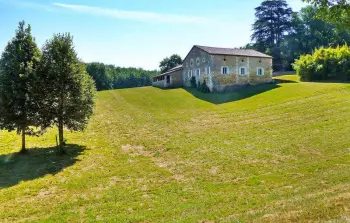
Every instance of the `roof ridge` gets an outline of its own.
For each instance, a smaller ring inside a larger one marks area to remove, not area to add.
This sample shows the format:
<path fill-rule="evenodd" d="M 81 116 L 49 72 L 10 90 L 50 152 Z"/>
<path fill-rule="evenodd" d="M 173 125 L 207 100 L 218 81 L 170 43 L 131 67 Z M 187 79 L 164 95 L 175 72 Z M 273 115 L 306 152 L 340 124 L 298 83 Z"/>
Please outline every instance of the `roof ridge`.
<path fill-rule="evenodd" d="M 194 47 L 196 47 L 210 54 L 214 54 L 221 55 L 219 54 L 226 55 L 233 55 L 242 56 L 261 57 L 265 57 L 272 58 L 272 57 L 266 54 L 253 49 L 247 49 L 233 48 L 215 47 L 208 46 L 194 45 Z"/>
<path fill-rule="evenodd" d="M 200 47 L 209 48 L 224 49 L 240 50 L 248 50 L 255 51 L 259 52 L 259 51 L 252 49 L 244 49 L 233 47 L 235 48 L 229 47 L 220 47 L 206 46 L 199 45 L 195 45 L 193 46 Z"/>

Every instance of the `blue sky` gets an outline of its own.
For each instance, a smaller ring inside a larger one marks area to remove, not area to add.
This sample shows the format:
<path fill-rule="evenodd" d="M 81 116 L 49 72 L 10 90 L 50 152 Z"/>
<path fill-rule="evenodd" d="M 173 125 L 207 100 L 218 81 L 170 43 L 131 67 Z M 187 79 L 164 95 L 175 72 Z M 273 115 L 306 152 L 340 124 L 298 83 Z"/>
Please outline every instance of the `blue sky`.
<path fill-rule="evenodd" d="M 2 52 L 8 41 L 13 37 L 19 21 L 23 20 L 32 25 L 32 32 L 39 47 L 54 33 L 69 32 L 73 35 L 76 49 L 80 58 L 86 62 L 96 61 L 124 67 L 139 67 L 147 69 L 157 69 L 160 61 L 165 57 L 177 53 L 184 58 L 193 45 L 202 45 L 222 47 L 241 47 L 250 41 L 251 25 L 254 21 L 254 9 L 263 1 L 259 0 L 178 0 L 174 1 L 166 0 L 77 0 L 57 0 L 51 1 L 29 0 L 0 0 L 0 52 Z M 286 0 L 295 12 L 306 4 L 300 0 Z"/>

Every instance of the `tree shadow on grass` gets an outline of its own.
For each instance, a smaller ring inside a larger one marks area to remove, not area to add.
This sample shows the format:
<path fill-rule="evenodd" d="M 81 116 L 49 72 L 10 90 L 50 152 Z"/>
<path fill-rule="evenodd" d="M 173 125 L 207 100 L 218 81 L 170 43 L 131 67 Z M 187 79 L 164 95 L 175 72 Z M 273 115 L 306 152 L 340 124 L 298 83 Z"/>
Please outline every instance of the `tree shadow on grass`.
<path fill-rule="evenodd" d="M 43 177 L 48 174 L 57 174 L 65 168 L 73 165 L 78 161 L 77 157 L 85 150 L 85 147 L 77 145 L 70 144 L 65 146 L 66 154 L 61 156 L 57 155 L 57 147 L 43 148 L 36 148 L 28 150 L 25 154 L 18 153 L 14 153 L 10 154 L 0 155 L 0 190 L 4 188 L 10 187 L 16 185 L 22 181 L 28 181 L 36 179 Z"/>
<path fill-rule="evenodd" d="M 203 100 L 209 102 L 213 104 L 222 104 L 236 101 L 248 98 L 280 87 L 282 86 L 272 83 L 270 84 L 264 84 L 253 86 L 249 86 L 243 87 L 234 91 L 228 92 L 221 92 L 203 93 L 193 88 L 184 88 L 184 89 L 195 97 L 201 100 Z"/>

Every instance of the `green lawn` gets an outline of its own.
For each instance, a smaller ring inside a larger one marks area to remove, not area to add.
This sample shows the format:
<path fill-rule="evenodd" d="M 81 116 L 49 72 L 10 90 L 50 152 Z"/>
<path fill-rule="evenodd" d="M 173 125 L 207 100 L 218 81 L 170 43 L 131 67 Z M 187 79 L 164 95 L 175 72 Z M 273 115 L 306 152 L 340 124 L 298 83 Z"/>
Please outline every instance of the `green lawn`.
<path fill-rule="evenodd" d="M 96 112 L 87 130 L 83 133 L 67 133 L 68 155 L 57 157 L 54 150 L 56 129 L 39 138 L 28 138 L 29 153 L 25 155 L 16 154 L 20 147 L 20 136 L 0 131 L 0 222 L 24 221 L 65 222 L 107 221 L 128 222 L 184 222 L 311 221 L 330 220 L 344 222 L 350 220 L 350 84 L 332 83 L 299 83 L 297 76 L 280 76 L 275 84 L 263 85 L 240 90 L 234 93 L 214 94 L 203 94 L 187 89 L 162 90 L 150 87 L 98 92 Z"/>

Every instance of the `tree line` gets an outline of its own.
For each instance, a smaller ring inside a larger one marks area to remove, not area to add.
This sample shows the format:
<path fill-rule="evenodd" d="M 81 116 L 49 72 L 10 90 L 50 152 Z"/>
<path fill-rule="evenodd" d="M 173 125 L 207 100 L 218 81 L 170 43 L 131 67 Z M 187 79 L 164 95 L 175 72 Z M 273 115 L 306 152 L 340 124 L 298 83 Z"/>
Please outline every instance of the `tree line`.
<path fill-rule="evenodd" d="M 46 41 L 41 50 L 38 48 L 34 38 L 31 33 L 31 26 L 22 21 L 20 22 L 13 38 L 8 43 L 0 58 L 0 130 L 15 131 L 22 136 L 22 147 L 21 152 L 25 152 L 26 148 L 25 143 L 26 135 L 41 135 L 48 127 L 57 126 L 59 134 L 57 145 L 59 154 L 64 152 L 63 147 L 65 143 L 63 128 L 76 131 L 82 130 L 87 126 L 89 119 L 93 113 L 95 93 L 96 89 L 93 80 L 86 72 L 85 64 L 79 60 L 77 54 L 74 49 L 73 38 L 69 33 L 61 34 L 54 34 L 53 37 Z"/>
<path fill-rule="evenodd" d="M 119 67 L 112 65 L 108 65 L 101 63 L 94 62 L 92 63 L 86 63 L 86 67 L 87 73 L 95 80 L 97 90 L 105 90 L 125 88 L 139 87 L 144 86 L 148 86 L 152 85 L 152 77 L 159 73 L 156 70 L 150 71 L 139 68 L 125 68 Z"/>
<path fill-rule="evenodd" d="M 349 21 L 350 9 L 350 3 L 343 0 L 322 1 L 304 0 L 312 4 L 301 9 L 300 12 L 295 12 L 290 8 L 285 0 L 265 0 L 255 10 L 256 21 L 252 26 L 253 35 L 251 36 L 252 42 L 241 48 L 254 49 L 266 53 L 273 56 L 273 67 L 274 71 L 287 70 L 293 70 L 292 65 L 296 59 L 305 54 L 310 54 L 320 47 L 334 47 L 341 45 L 350 44 L 350 29 L 349 24 L 345 21 Z M 336 17 L 345 19 L 342 22 L 335 19 Z"/>

